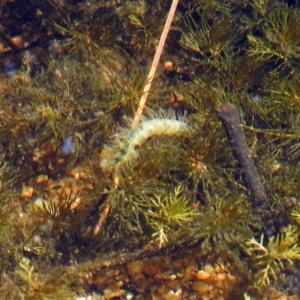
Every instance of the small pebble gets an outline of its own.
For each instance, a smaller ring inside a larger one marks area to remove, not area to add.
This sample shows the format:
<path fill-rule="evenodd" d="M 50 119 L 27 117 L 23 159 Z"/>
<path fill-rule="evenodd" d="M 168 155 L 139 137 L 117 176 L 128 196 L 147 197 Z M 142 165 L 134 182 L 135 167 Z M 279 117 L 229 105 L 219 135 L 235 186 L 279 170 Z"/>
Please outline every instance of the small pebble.
<path fill-rule="evenodd" d="M 73 142 L 71 137 L 68 137 L 63 141 L 63 145 L 61 147 L 61 151 L 65 154 L 67 155 L 73 153 L 75 149 L 75 147 L 74 142 Z"/>

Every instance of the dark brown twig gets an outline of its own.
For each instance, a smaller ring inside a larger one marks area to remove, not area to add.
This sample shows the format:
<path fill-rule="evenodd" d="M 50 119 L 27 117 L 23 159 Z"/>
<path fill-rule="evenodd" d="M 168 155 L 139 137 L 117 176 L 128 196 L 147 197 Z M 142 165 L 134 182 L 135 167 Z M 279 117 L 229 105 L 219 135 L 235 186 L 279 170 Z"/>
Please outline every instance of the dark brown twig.
<path fill-rule="evenodd" d="M 227 103 L 221 106 L 217 112 L 217 115 L 222 122 L 230 141 L 233 152 L 241 167 L 246 185 L 250 192 L 255 210 L 259 218 L 261 218 L 265 228 L 270 228 L 273 224 L 270 211 L 270 203 L 256 168 L 248 147 L 242 125 L 240 119 L 240 115 L 238 109 L 233 104 Z"/>
<path fill-rule="evenodd" d="M 227 103 L 222 105 L 217 112 L 218 116 L 222 122 L 231 143 L 233 151 L 243 171 L 244 179 L 253 199 L 255 205 L 267 205 L 268 199 L 265 190 L 260 180 L 258 173 L 246 142 L 244 131 L 241 125 L 239 111 L 233 104 Z"/>

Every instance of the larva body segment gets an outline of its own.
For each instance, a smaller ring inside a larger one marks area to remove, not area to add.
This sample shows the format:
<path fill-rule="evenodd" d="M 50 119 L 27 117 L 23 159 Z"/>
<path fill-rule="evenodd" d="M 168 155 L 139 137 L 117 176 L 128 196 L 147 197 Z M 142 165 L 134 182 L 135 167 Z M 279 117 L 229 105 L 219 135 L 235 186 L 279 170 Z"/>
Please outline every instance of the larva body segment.
<path fill-rule="evenodd" d="M 126 129 L 122 128 L 118 137 L 111 146 L 106 147 L 103 151 L 105 153 L 105 157 L 101 160 L 100 165 L 103 170 L 110 172 L 119 172 L 126 167 L 132 165 L 138 157 L 138 147 L 140 147 L 150 138 L 154 136 L 181 136 L 188 137 L 191 133 L 191 129 L 185 117 L 181 117 L 176 120 L 174 114 L 172 114 L 173 119 L 167 118 L 166 115 L 161 115 L 161 118 L 156 118 L 143 121 L 135 127 Z"/>

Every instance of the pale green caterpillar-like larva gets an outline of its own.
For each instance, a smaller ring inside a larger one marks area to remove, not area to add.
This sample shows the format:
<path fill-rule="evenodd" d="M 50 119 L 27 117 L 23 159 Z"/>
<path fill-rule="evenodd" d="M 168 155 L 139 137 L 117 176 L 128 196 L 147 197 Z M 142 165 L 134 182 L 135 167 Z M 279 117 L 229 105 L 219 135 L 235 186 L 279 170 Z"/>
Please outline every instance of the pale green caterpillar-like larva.
<path fill-rule="evenodd" d="M 121 128 L 113 144 L 104 148 L 101 155 L 103 157 L 100 163 L 102 169 L 109 172 L 115 172 L 117 173 L 123 170 L 126 166 L 130 166 L 135 162 L 138 157 L 138 147 L 142 146 L 148 139 L 154 136 L 178 136 L 189 137 L 192 131 L 190 126 L 187 123 L 187 119 L 184 115 L 177 118 L 174 112 L 160 112 L 160 114 L 155 116 L 152 114 L 153 119 L 147 119 L 141 122 L 140 124 L 133 128 Z"/>

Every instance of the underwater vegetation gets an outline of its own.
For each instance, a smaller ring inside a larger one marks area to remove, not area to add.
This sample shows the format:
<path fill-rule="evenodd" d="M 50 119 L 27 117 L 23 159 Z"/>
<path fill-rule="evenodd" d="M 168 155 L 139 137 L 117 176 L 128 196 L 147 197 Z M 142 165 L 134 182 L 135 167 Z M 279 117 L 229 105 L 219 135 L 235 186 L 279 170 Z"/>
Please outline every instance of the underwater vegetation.
<path fill-rule="evenodd" d="M 264 237 L 263 234 L 260 241 L 253 239 L 247 242 L 247 250 L 249 255 L 253 256 L 254 261 L 255 261 L 254 265 L 258 270 L 255 276 L 256 283 L 260 286 L 265 286 L 269 285 L 271 280 L 277 277 L 284 268 L 284 263 L 286 262 L 292 265 L 292 261 L 299 259 L 299 254 L 300 248 L 298 245 L 298 231 L 296 227 L 289 225 L 291 226 L 286 227 L 284 231 L 275 237 L 271 237 L 269 241 L 267 246 L 264 246 Z M 252 254 L 256 253 L 256 255 Z"/>
<path fill-rule="evenodd" d="M 223 294 L 226 299 L 272 299 L 272 291 L 277 290 L 285 296 L 299 295 L 300 225 L 300 164 L 300 87 L 300 7 L 297 1 L 254 0 L 250 1 L 180 0 L 163 53 L 162 61 L 150 92 L 146 111 L 140 124 L 131 129 L 132 119 L 142 94 L 151 62 L 171 1 L 55 1 L 38 1 L 36 15 L 23 8 L 22 1 L 1 1 L 0 67 L 0 233 L 1 299 L 68 299 L 96 292 L 100 299 L 123 299 L 130 292 L 145 299 L 152 293 L 158 299 L 171 299 L 163 296 L 171 291 L 180 299 L 201 299 L 210 292 L 210 300 Z M 221 122 L 230 120 L 219 111 L 227 102 L 235 108 L 241 123 L 231 129 L 238 132 L 239 137 L 235 142 Z M 234 148 L 242 141 L 247 146 L 246 157 L 251 159 L 251 172 L 256 174 L 255 182 L 251 182 Z M 146 281 L 150 278 L 160 280 L 161 289 L 141 288 L 130 282 L 130 278 Z M 15 58 L 19 67 L 11 73 L 10 64 Z M 252 190 L 256 188 L 263 192 L 263 198 Z M 170 262 L 171 270 L 158 269 L 165 267 Z M 17 45 L 16 36 L 24 42 Z"/>

